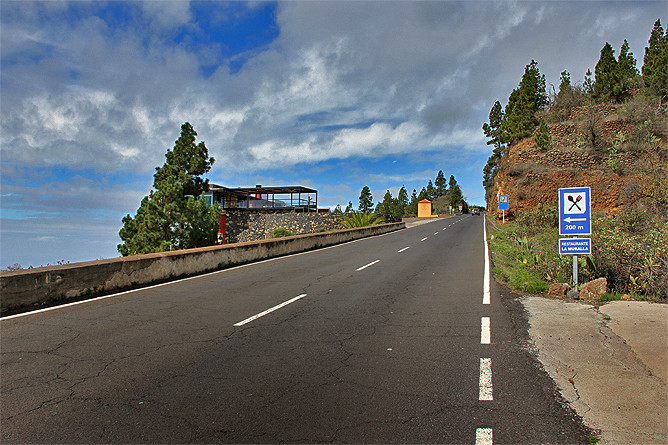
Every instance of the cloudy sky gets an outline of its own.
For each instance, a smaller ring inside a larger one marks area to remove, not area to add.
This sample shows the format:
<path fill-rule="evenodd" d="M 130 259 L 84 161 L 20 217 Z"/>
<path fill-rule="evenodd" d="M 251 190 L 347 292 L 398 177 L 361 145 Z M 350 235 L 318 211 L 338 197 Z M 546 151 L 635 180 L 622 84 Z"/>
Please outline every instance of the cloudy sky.
<path fill-rule="evenodd" d="M 559 72 L 569 69 L 574 82 L 582 82 L 586 69 L 594 68 L 604 44 L 609 41 L 617 51 L 627 38 L 640 68 L 650 32 L 657 17 L 666 25 L 667 2 L 468 1 L 363 1 L 222 2 L 206 1 L 82 2 L 0 0 L 0 102 L 1 186 L 0 267 L 20 263 L 23 267 L 115 257 L 122 216 L 135 213 L 141 198 L 149 192 L 155 167 L 163 164 L 165 151 L 173 147 L 182 123 L 189 120 L 217 162 L 207 176 L 214 183 L 231 187 L 262 185 L 303 185 L 319 189 L 319 206 L 357 205 L 360 189 L 368 184 L 378 202 L 389 188 L 395 195 L 400 187 L 419 190 L 441 170 L 456 177 L 469 203 L 485 204 L 480 172 L 491 152 L 481 129 L 495 100 L 504 101 L 519 82 L 525 66 L 534 58 L 549 84 L 558 86 Z"/>

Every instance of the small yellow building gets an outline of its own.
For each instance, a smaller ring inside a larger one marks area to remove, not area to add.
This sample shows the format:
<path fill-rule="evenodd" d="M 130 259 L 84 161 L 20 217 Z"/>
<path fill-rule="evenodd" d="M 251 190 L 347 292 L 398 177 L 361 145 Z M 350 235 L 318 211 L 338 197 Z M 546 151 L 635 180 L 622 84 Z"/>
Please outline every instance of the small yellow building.
<path fill-rule="evenodd" d="M 418 217 L 431 217 L 432 215 L 432 202 L 426 199 L 424 199 L 418 202 Z"/>

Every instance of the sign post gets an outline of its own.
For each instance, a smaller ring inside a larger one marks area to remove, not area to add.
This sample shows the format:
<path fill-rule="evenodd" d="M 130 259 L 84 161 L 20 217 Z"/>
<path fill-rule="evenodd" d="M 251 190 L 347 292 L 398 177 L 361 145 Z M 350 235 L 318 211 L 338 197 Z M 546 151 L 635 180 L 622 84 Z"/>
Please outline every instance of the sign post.
<path fill-rule="evenodd" d="M 563 188 L 559 189 L 559 234 L 572 236 L 591 235 L 591 191 L 589 187 L 577 187 L 573 188 Z M 591 238 L 563 238 L 559 240 L 559 253 L 565 255 L 573 255 L 573 279 L 576 291 L 578 286 L 578 268 L 577 255 L 582 254 L 591 254 Z"/>
<path fill-rule="evenodd" d="M 499 201 L 498 208 L 502 210 L 503 214 L 503 224 L 505 224 L 505 210 L 509 210 L 509 195 L 499 195 Z"/>

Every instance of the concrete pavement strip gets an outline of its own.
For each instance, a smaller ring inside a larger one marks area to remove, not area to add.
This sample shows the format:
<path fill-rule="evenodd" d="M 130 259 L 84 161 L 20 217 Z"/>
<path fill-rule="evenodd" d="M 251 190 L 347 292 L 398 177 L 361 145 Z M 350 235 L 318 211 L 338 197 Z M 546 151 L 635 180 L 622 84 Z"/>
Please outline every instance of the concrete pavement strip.
<path fill-rule="evenodd" d="M 600 444 L 656 444 L 665 445 L 668 441 L 668 384 L 666 380 L 668 373 L 668 305 L 633 301 L 615 301 L 597 308 L 586 304 L 539 297 L 523 297 L 521 300 L 527 310 L 530 324 L 529 334 L 539 360 L 558 386 L 563 396 L 583 419 L 586 425 L 600 432 Z"/>

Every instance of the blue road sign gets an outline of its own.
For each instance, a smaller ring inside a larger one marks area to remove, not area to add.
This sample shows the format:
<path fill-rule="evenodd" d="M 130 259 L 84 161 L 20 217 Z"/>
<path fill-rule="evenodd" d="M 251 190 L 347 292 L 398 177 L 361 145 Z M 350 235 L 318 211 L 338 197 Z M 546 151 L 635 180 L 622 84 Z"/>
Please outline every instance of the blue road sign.
<path fill-rule="evenodd" d="M 499 195 L 499 210 L 508 210 L 509 208 L 509 195 Z"/>
<path fill-rule="evenodd" d="M 591 247 L 592 247 L 590 238 L 560 238 L 559 241 L 559 254 L 564 255 L 572 255 L 587 254 L 591 254 Z"/>
<path fill-rule="evenodd" d="M 565 188 L 559 189 L 559 235 L 591 235 L 591 192 L 589 187 L 579 187 L 577 188 Z"/>

